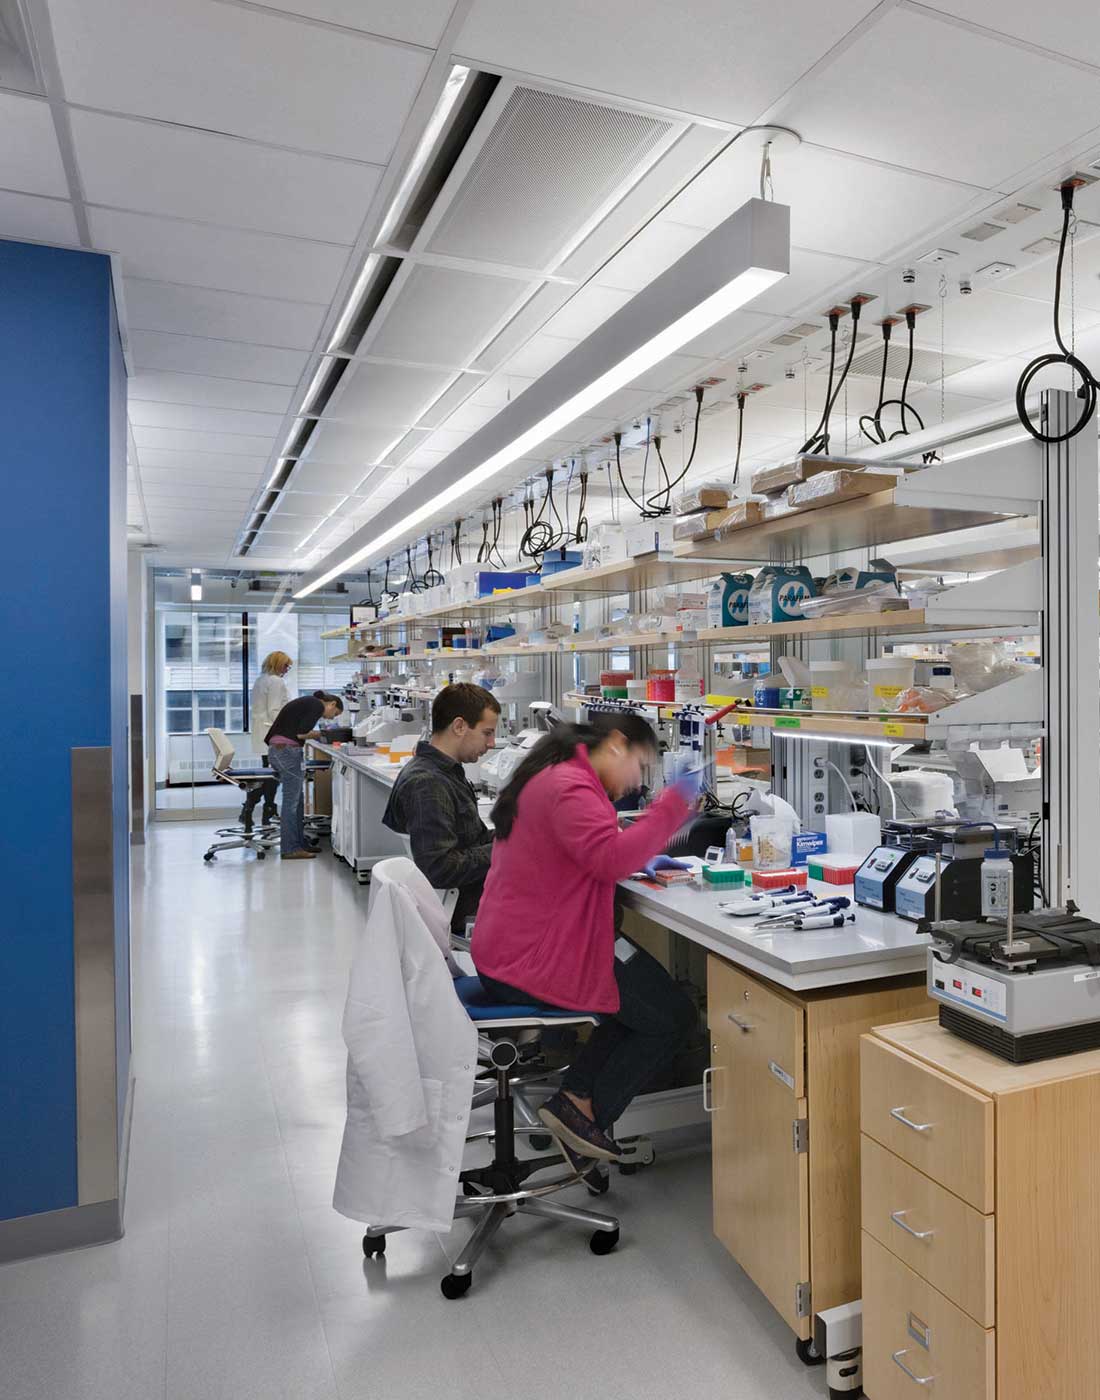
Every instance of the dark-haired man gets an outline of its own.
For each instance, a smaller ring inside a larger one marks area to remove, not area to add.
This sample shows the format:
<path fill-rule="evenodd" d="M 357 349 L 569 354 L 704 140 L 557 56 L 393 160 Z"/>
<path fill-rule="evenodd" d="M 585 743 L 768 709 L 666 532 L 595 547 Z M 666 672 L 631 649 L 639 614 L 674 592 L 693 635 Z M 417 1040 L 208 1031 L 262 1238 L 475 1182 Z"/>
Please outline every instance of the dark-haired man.
<path fill-rule="evenodd" d="M 410 837 L 414 862 L 436 889 L 458 889 L 459 895 L 452 917 L 452 930 L 460 933 L 477 908 L 491 859 L 492 835 L 479 816 L 476 794 L 462 767 L 479 760 L 494 744 L 501 706 L 487 689 L 469 682 L 447 685 L 433 700 L 431 739 L 419 742 L 413 758 L 399 775 L 382 819 L 387 828 Z"/>

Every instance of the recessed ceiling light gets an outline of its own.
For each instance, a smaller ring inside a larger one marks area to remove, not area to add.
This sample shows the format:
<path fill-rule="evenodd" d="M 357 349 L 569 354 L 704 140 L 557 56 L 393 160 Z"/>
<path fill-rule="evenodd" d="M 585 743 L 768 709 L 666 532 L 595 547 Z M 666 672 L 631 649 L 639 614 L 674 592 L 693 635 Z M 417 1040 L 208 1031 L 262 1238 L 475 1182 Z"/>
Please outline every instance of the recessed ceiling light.
<path fill-rule="evenodd" d="M 1000 210 L 996 211 L 993 217 L 1000 222 L 1013 225 L 1021 222 L 1039 212 L 1038 208 L 1020 203 L 1013 203 Z"/>
<path fill-rule="evenodd" d="M 934 264 L 944 263 L 958 256 L 955 250 L 940 247 L 936 247 L 919 256 L 916 260 L 923 263 Z"/>
<path fill-rule="evenodd" d="M 1001 261 L 996 261 L 978 269 L 975 275 L 992 279 L 1002 278 L 1017 270 L 1014 264 Z"/>
<path fill-rule="evenodd" d="M 1057 251 L 1060 245 L 1060 238 L 1044 236 L 1036 240 L 1022 249 L 1024 253 L 1035 256 L 1045 255 Z"/>

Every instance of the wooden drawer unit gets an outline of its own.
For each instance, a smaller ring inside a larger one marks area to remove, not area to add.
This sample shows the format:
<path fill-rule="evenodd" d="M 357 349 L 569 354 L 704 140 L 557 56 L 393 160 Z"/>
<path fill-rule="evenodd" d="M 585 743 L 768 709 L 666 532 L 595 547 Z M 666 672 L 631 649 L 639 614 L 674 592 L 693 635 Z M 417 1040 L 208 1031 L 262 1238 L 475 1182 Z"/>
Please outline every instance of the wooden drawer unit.
<path fill-rule="evenodd" d="M 862 1227 L 872 1236 L 983 1327 L 994 1325 L 995 1290 L 994 1217 L 982 1214 L 870 1138 L 864 1137 L 862 1149 Z"/>
<path fill-rule="evenodd" d="M 709 956 L 707 974 L 711 1061 L 704 1100 L 711 1113 L 714 1217 L 714 1231 L 803 1343 L 810 1337 L 813 1313 L 860 1297 L 859 1180 L 859 1036 L 876 1025 L 927 1013 L 923 979 L 913 977 L 798 994 L 746 973 L 721 957 Z"/>
<path fill-rule="evenodd" d="M 935 1400 L 995 1400 L 995 1335 L 972 1319 L 886 1249 L 867 1231 L 863 1236 L 864 1331 L 863 1372 L 865 1394 L 875 1400 L 910 1400 L 921 1393 L 935 1396 Z"/>
<path fill-rule="evenodd" d="M 863 1387 L 868 1400 L 897 1400 L 923 1391 L 939 1400 L 1037 1400 L 1094 1400 L 1100 1391 L 1095 1331 L 1095 1301 L 1100 1289 L 1100 1050 L 1016 1067 L 947 1033 L 933 1020 L 879 1027 L 862 1041 L 865 1144 L 863 1159 Z M 893 1127 L 888 1108 L 900 1106 L 933 1129 L 922 1134 Z M 927 1349 L 908 1335 L 911 1312 L 932 1339 Z M 914 1235 L 895 1224 L 899 1211 Z"/>
<path fill-rule="evenodd" d="M 861 1072 L 861 1122 L 863 1132 L 987 1215 L 993 1208 L 993 1100 L 873 1039 L 865 1043 Z"/>

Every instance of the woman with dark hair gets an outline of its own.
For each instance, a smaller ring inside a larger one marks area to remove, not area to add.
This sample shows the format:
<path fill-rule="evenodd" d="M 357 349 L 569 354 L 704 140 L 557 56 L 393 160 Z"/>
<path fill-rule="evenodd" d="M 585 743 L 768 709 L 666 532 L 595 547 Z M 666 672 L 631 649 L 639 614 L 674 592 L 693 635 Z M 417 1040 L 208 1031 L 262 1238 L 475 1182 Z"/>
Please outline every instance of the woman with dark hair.
<path fill-rule="evenodd" d="M 282 786 L 280 855 L 282 859 L 312 859 L 316 853 L 308 847 L 304 823 L 304 745 L 307 740 L 324 737 L 316 726 L 322 718 L 331 720 L 344 709 L 340 698 L 319 690 L 312 695 L 292 700 L 283 706 L 264 737 L 268 750 L 268 762 Z"/>
<path fill-rule="evenodd" d="M 696 1008 L 659 962 L 625 938 L 616 938 L 614 904 L 616 884 L 661 852 L 689 815 L 701 788 L 701 774 L 687 775 L 663 793 L 636 823 L 621 831 L 612 802 L 641 786 L 643 763 L 657 754 L 656 734 L 645 720 L 631 713 L 596 715 L 589 726 L 561 726 L 537 742 L 501 793 L 492 814 L 496 840 L 473 937 L 472 954 L 484 989 L 495 1001 L 600 1013 L 603 1019 L 539 1115 L 575 1167 L 584 1158 L 616 1159 L 621 1150 L 608 1133 L 628 1104 L 671 1059 L 696 1020 Z"/>

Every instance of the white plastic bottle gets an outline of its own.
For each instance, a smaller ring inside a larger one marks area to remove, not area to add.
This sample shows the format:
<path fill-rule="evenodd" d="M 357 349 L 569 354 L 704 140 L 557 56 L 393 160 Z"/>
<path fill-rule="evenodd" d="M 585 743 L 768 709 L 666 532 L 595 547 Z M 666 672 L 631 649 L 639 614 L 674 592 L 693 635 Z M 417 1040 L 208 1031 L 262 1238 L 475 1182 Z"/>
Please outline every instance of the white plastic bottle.
<path fill-rule="evenodd" d="M 980 871 L 981 893 L 981 910 L 983 917 L 1008 919 L 1013 901 L 1013 868 L 1009 851 L 1004 848 L 997 847 L 986 850 Z"/>
<path fill-rule="evenodd" d="M 726 833 L 723 863 L 727 865 L 736 865 L 739 842 L 736 833 L 735 827 L 732 822 Z"/>

